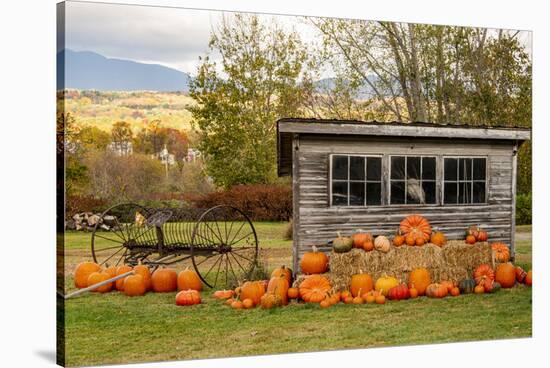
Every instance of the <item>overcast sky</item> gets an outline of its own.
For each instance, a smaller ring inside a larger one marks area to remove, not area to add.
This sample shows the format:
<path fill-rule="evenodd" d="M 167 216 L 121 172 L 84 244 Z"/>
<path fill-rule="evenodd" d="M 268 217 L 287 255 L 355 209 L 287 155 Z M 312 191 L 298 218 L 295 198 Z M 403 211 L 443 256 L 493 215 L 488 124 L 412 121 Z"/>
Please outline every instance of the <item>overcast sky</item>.
<path fill-rule="evenodd" d="M 111 58 L 127 59 L 141 62 L 162 64 L 195 75 L 199 56 L 205 55 L 208 50 L 208 43 L 211 29 L 223 15 L 222 11 L 180 9 L 145 6 L 76 2 L 67 1 L 66 6 L 66 48 L 78 51 L 92 51 Z M 316 38 L 312 27 L 298 17 L 286 16 L 268 16 L 261 17 L 275 17 L 283 27 L 294 28 L 300 32 L 302 38 L 307 42 L 312 41 Z M 531 49 L 531 32 L 521 32 L 520 39 Z"/>

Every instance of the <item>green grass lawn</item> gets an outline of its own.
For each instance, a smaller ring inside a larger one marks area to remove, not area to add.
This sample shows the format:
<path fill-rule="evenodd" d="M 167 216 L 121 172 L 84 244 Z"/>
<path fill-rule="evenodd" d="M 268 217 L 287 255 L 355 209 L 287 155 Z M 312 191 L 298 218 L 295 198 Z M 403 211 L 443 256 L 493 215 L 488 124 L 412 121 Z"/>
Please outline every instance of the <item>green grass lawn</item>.
<path fill-rule="evenodd" d="M 235 356 L 357 348 L 505 338 L 528 337 L 532 335 L 531 302 L 531 289 L 522 285 L 493 294 L 463 295 L 455 298 L 435 299 L 422 298 L 404 301 L 391 301 L 384 305 L 366 305 L 356 306 L 340 304 L 327 309 L 320 309 L 318 305 L 292 304 L 288 307 L 270 310 L 234 310 L 211 298 L 209 289 L 202 293 L 203 304 L 191 307 L 177 307 L 174 302 L 175 293 L 159 294 L 150 293 L 143 297 L 129 298 L 117 292 L 103 295 L 90 294 L 67 301 L 65 313 L 66 331 L 66 363 L 71 366 Z M 281 240 L 285 224 L 259 222 L 256 226 L 262 246 L 274 252 L 288 251 L 285 259 L 290 259 L 291 242 Z M 516 250 L 516 263 L 528 269 L 531 265 L 531 241 L 519 241 Z M 89 234 L 69 233 L 67 237 L 67 249 L 89 248 Z M 69 275 L 66 283 L 73 283 Z"/>

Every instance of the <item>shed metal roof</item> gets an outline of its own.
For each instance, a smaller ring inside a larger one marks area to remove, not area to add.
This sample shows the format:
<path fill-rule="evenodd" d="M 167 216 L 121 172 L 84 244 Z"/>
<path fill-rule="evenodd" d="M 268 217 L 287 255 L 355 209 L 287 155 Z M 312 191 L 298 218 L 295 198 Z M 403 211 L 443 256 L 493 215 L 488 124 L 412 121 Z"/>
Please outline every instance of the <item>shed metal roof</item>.
<path fill-rule="evenodd" d="M 420 122 L 405 123 L 401 122 L 387 122 L 325 119 L 299 118 L 284 118 L 277 121 L 278 143 L 278 175 L 288 175 L 291 167 L 289 160 L 292 150 L 291 143 L 293 134 L 310 134 L 358 136 L 416 138 L 438 138 L 484 140 L 516 141 L 520 143 L 531 138 L 531 129 L 520 127 L 490 126 L 481 126 L 462 124 L 440 124 Z"/>

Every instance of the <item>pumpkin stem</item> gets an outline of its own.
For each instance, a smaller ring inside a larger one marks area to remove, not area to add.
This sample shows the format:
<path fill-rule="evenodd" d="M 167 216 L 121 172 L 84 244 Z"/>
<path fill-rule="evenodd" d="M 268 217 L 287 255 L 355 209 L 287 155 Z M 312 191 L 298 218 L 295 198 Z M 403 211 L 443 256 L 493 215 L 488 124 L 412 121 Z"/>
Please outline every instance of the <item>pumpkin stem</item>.
<path fill-rule="evenodd" d="M 338 238 L 341 238 L 341 232 L 339 231 L 337 231 Z"/>
<path fill-rule="evenodd" d="M 312 250 L 314 253 L 318 252 L 318 248 L 314 245 L 312 246 Z"/>

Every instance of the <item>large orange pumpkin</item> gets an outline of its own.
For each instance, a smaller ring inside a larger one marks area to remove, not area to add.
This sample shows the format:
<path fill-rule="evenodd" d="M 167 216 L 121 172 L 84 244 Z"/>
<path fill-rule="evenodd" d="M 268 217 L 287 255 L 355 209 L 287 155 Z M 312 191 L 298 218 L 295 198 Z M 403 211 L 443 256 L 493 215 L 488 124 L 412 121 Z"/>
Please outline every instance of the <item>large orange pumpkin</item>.
<path fill-rule="evenodd" d="M 495 280 L 495 275 L 493 269 L 487 264 L 481 264 L 474 270 L 474 274 L 473 275 L 477 285 L 487 280 L 491 281 Z M 514 279 L 515 277 L 515 272 L 514 274 Z"/>
<path fill-rule="evenodd" d="M 496 242 L 491 245 L 495 258 L 498 262 L 507 263 L 510 259 L 510 252 L 509 247 L 505 244 L 501 242 Z"/>
<path fill-rule="evenodd" d="M 292 270 L 284 265 L 273 270 L 271 274 L 271 278 L 276 277 L 284 276 L 286 279 L 289 285 L 292 285 Z"/>
<path fill-rule="evenodd" d="M 406 236 L 409 234 L 414 234 L 417 236 L 422 236 L 426 242 L 428 241 L 432 232 L 432 228 L 427 219 L 422 216 L 414 214 L 416 215 L 411 215 L 402 220 L 399 228 L 401 233 Z"/>
<path fill-rule="evenodd" d="M 447 240 L 445 235 L 441 232 L 436 232 L 432 234 L 430 240 L 431 243 L 441 247 L 445 245 Z"/>
<path fill-rule="evenodd" d="M 134 267 L 134 273 L 137 275 L 141 275 L 142 277 L 147 291 L 151 290 L 152 287 L 151 274 L 149 267 L 145 265 L 140 264 Z"/>
<path fill-rule="evenodd" d="M 354 297 L 358 296 L 362 296 L 364 294 L 374 289 L 374 283 L 372 277 L 367 273 L 362 273 L 360 270 L 360 274 L 356 274 L 351 277 L 350 288 L 351 293 Z M 361 295 L 358 294 L 361 289 Z"/>
<path fill-rule="evenodd" d="M 321 275 L 311 275 L 302 282 L 299 287 L 300 298 L 306 302 L 319 303 L 324 300 L 327 296 L 331 288 L 331 284 L 327 278 Z"/>
<path fill-rule="evenodd" d="M 93 272 L 88 276 L 87 285 L 87 286 L 91 286 L 101 282 L 104 281 L 108 280 L 110 278 L 108 274 L 104 272 Z M 93 290 L 94 292 L 105 293 L 111 291 L 112 287 L 112 283 L 107 283 L 109 284 L 103 285 Z"/>
<path fill-rule="evenodd" d="M 426 295 L 431 298 L 442 298 L 448 295 L 448 288 L 444 285 L 438 283 L 434 283 L 429 285 L 426 289 Z"/>
<path fill-rule="evenodd" d="M 425 268 L 416 268 L 411 271 L 409 275 L 408 286 L 410 288 L 415 288 L 419 295 L 424 295 L 426 290 L 427 286 L 431 284 L 431 277 L 429 271 Z"/>
<path fill-rule="evenodd" d="M 178 274 L 177 280 L 177 284 L 178 290 L 189 290 L 189 289 L 193 290 L 202 291 L 202 283 L 197 273 L 193 270 L 187 268 Z"/>
<path fill-rule="evenodd" d="M 147 290 L 144 278 L 140 274 L 136 274 L 126 277 L 124 280 L 124 293 L 128 296 L 140 296 L 145 294 Z"/>
<path fill-rule="evenodd" d="M 188 290 L 180 291 L 176 296 L 176 305 L 181 306 L 187 306 L 199 304 L 201 303 L 201 299 L 200 294 L 199 292 L 195 290 L 190 289 Z"/>
<path fill-rule="evenodd" d="M 109 278 L 114 278 L 117 274 L 116 275 L 117 267 L 113 266 L 106 268 L 103 272 L 107 273 L 109 276 Z M 116 281 L 112 283 L 112 289 L 115 289 L 116 287 Z"/>
<path fill-rule="evenodd" d="M 88 278 L 91 273 L 98 272 L 101 270 L 101 267 L 97 264 L 93 262 L 82 262 L 77 265 L 74 272 L 74 277 L 75 287 L 80 288 L 84 288 L 88 286 Z"/>
<path fill-rule="evenodd" d="M 515 285 L 516 277 L 515 267 L 510 263 L 502 263 L 497 266 L 495 274 L 495 280 L 501 284 L 502 288 L 510 288 Z"/>
<path fill-rule="evenodd" d="M 261 297 L 265 294 L 266 290 L 263 282 L 259 281 L 246 281 L 240 288 L 240 292 L 239 296 L 241 301 L 247 299 L 251 299 L 255 305 L 259 305 Z"/>
<path fill-rule="evenodd" d="M 289 284 L 287 280 L 284 275 L 281 275 L 277 277 L 272 277 L 269 282 L 267 289 L 267 293 L 276 294 L 280 300 L 282 305 L 288 305 L 288 294 Z"/>
<path fill-rule="evenodd" d="M 306 274 L 317 274 L 326 272 L 328 267 L 328 259 L 327 255 L 322 252 L 319 252 L 314 245 L 311 252 L 306 252 L 302 257 L 300 264 L 302 271 Z"/>
<path fill-rule="evenodd" d="M 117 276 L 120 275 L 121 275 L 130 271 L 132 271 L 132 267 L 126 265 L 122 265 L 122 266 L 117 267 L 117 273 L 116 271 Z M 127 277 L 116 280 L 116 289 L 119 291 L 124 291 L 124 281 L 126 278 Z"/>
<path fill-rule="evenodd" d="M 177 273 L 173 269 L 167 268 L 160 268 L 155 270 L 152 276 L 152 287 L 155 292 L 171 292 L 176 291 L 177 287 Z"/>

